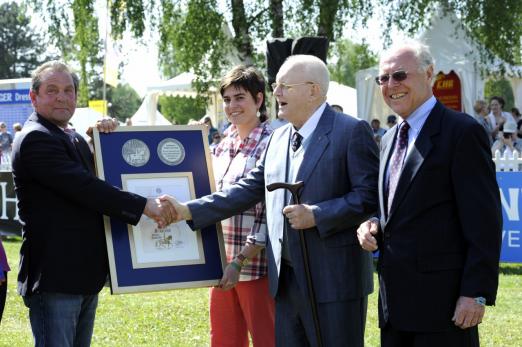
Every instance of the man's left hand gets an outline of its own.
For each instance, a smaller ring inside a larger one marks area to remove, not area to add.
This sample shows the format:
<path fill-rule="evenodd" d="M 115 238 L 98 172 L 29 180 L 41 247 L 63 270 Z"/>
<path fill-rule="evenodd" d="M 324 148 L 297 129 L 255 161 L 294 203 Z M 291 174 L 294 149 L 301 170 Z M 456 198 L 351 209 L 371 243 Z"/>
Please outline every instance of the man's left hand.
<path fill-rule="evenodd" d="M 116 118 L 104 118 L 102 119 L 97 121 L 95 125 L 88 128 L 86 132 L 88 136 L 92 138 L 93 136 L 93 128 L 96 127 L 100 133 L 109 133 L 114 131 L 119 125 L 119 124 Z"/>
<path fill-rule="evenodd" d="M 302 204 L 300 205 L 290 205 L 286 206 L 283 210 L 283 214 L 287 217 L 292 228 L 297 230 L 302 229 L 307 229 L 316 226 L 315 219 L 311 205 Z"/>
<path fill-rule="evenodd" d="M 454 321 L 455 325 L 463 329 L 469 328 L 477 325 L 481 323 L 485 312 L 485 306 L 476 303 L 474 298 L 461 296 L 457 301 L 456 307 L 454 315 L 452 319 Z"/>

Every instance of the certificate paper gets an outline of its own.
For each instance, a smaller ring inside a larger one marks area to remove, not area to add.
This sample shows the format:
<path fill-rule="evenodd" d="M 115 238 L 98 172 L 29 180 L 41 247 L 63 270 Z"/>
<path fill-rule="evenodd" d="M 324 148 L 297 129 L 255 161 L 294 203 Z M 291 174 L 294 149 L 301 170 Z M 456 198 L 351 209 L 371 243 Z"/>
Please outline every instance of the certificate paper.
<path fill-rule="evenodd" d="M 215 224 L 193 231 L 186 222 L 179 222 L 160 229 L 153 220 L 143 215 L 136 226 L 129 225 L 118 219 L 105 216 L 104 219 L 110 277 L 111 293 L 118 294 L 144 292 L 185 288 L 216 286 L 223 275 L 223 269 L 226 261 L 221 224 Z M 150 198 L 157 198 L 163 195 L 171 195 L 181 202 L 203 197 L 215 191 L 215 182 L 205 126 L 174 126 L 130 126 L 120 127 L 109 134 L 100 133 L 94 129 L 94 144 L 98 177 L 113 186 Z"/>
<path fill-rule="evenodd" d="M 148 217 L 143 216 L 137 226 L 129 226 L 129 231 L 133 268 L 139 268 L 196 264 L 201 264 L 205 262 L 200 231 L 192 231 L 185 221 L 172 224 L 162 229 L 157 228 L 156 222 Z M 194 198 L 193 178 L 190 172 L 184 173 L 170 173 L 141 175 L 137 174 L 122 174 L 123 189 L 150 198 L 155 198 L 164 194 L 171 195 L 181 202 L 185 202 Z"/>

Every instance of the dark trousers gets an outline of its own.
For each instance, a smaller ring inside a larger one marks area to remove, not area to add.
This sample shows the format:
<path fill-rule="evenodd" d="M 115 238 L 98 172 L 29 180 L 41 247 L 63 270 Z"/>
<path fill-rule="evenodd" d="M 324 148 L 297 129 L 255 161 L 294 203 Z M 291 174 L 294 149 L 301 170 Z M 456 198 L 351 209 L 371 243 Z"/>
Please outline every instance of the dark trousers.
<path fill-rule="evenodd" d="M 6 279 L 4 283 L 1 285 L 0 286 L 0 322 L 1 322 L 5 305 L 6 300 L 7 288 L 7 272 L 4 272 L 5 279 Z"/>
<path fill-rule="evenodd" d="M 455 328 L 454 330 L 443 332 L 409 332 L 396 330 L 388 323 L 385 327 L 381 329 L 381 347 L 459 347 L 479 347 L 479 339 L 478 328 L 477 326 L 466 329 Z"/>
<path fill-rule="evenodd" d="M 282 263 L 278 291 L 276 298 L 276 315 L 275 324 L 276 346 L 285 347 L 294 347 L 316 346 L 316 339 L 311 307 L 309 303 L 308 295 L 301 290 L 297 283 L 293 268 Z M 318 303 L 318 312 L 323 346 L 333 347 L 337 346 L 350 347 L 364 347 L 364 334 L 367 305 L 367 296 L 359 299 L 324 303 Z"/>
<path fill-rule="evenodd" d="M 90 347 L 98 299 L 98 295 L 82 295 L 44 292 L 23 297 L 24 303 L 29 309 L 29 317 L 35 343 L 35 347 L 59 346 L 62 347 Z"/>

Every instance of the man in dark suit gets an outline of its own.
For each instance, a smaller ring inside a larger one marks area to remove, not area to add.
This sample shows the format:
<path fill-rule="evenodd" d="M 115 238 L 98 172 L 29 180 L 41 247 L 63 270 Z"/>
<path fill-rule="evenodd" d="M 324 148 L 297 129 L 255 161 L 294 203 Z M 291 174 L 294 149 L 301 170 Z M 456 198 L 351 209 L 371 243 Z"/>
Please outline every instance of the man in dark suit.
<path fill-rule="evenodd" d="M 260 163 L 248 176 L 230 189 L 181 205 L 173 201 L 180 216 L 184 219 L 192 219 L 195 229 L 232 216 L 265 198 L 269 242 L 267 246 L 269 286 L 276 303 L 276 346 L 316 346 L 316 340 L 307 284 L 297 229 L 303 229 L 308 247 L 311 276 L 315 292 L 323 346 L 363 346 L 367 299 L 373 288 L 370 254 L 359 248 L 356 235 L 357 226 L 377 209 L 377 189 L 378 151 L 367 123 L 335 111 L 325 102 L 329 81 L 328 69 L 320 59 L 307 55 L 296 55 L 289 58 L 282 66 L 273 87 L 279 106 L 279 116 L 290 123 L 275 130 Z M 290 195 L 282 189 L 269 192 L 265 189 L 271 183 L 304 181 L 300 205 L 290 204 Z"/>
<path fill-rule="evenodd" d="M 30 96 L 35 111 L 26 122 L 22 131 L 15 141 L 12 158 L 15 188 L 19 202 L 19 216 L 23 226 L 20 267 L 18 277 L 18 289 L 29 309 L 29 315 L 36 346 L 89 346 L 92 334 L 98 293 L 107 279 L 108 263 L 102 215 L 112 216 L 130 224 L 137 224 L 142 214 L 155 219 L 161 226 L 170 222 L 172 214 L 156 200 L 121 191 L 99 179 L 95 176 L 93 157 L 85 140 L 67 126 L 75 110 L 78 84 L 78 79 L 65 64 L 53 60 L 42 65 L 33 72 Z M 105 129 L 108 123 L 102 122 L 100 126 Z"/>
<path fill-rule="evenodd" d="M 431 88 L 434 76 L 434 65 L 428 47 L 414 41 L 388 51 L 380 60 L 380 74 L 377 78 L 384 100 L 400 117 L 398 124 L 386 133 L 381 142 L 379 183 L 380 219 L 367 221 L 358 229 L 358 237 L 363 248 L 370 251 L 379 249 L 379 320 L 382 346 L 429 346 L 462 347 L 479 345 L 478 325 L 482 320 L 486 305 L 494 305 L 497 291 L 502 219 L 499 192 L 487 137 L 480 124 L 468 115 L 448 109 L 434 98 Z"/>

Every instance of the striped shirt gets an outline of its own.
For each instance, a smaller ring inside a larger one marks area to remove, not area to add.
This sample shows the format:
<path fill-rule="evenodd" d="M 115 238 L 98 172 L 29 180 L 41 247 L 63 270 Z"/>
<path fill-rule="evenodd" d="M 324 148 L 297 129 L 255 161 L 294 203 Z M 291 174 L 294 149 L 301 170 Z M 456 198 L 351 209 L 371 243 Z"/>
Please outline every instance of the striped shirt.
<path fill-rule="evenodd" d="M 241 140 L 235 125 L 231 125 L 225 132 L 225 137 L 215 149 L 213 155 L 213 164 L 217 190 L 222 190 L 232 185 L 248 174 L 258 163 L 267 145 L 272 130 L 266 121 L 255 127 L 245 139 Z M 239 214 L 221 222 L 223 231 L 227 262 L 229 264 L 247 242 L 262 246 L 266 246 L 267 232 L 264 201 Z M 240 276 L 240 281 L 246 281 L 258 279 L 266 275 L 267 271 L 267 262 L 264 248 L 260 253 L 249 261 L 242 269 Z"/>

